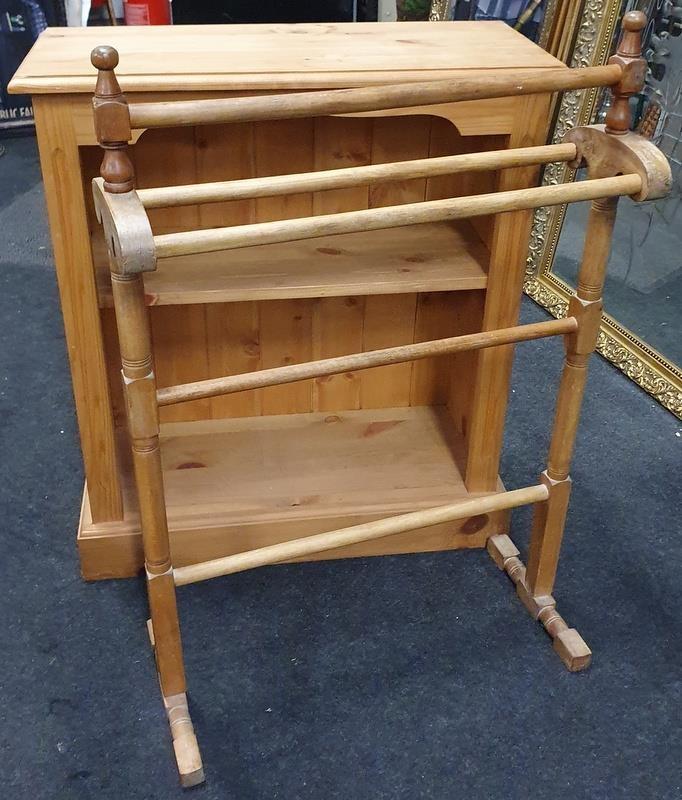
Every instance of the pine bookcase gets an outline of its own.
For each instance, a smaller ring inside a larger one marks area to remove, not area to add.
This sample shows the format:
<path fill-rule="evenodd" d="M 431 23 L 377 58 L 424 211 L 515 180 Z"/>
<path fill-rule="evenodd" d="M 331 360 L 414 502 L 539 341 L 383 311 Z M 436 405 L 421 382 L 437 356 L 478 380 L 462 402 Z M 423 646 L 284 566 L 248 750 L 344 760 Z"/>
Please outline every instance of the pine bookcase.
<path fill-rule="evenodd" d="M 208 98 L 403 83 L 452 77 L 463 82 L 477 76 L 513 77 L 540 70 L 564 70 L 564 65 L 503 24 L 493 22 L 230 26 L 46 30 L 12 79 L 11 91 L 32 93 L 86 477 L 78 544 L 84 578 L 130 577 L 143 565 L 138 509 L 131 481 L 118 348 L 105 243 L 94 213 L 90 184 L 101 166 L 91 107 L 96 77 L 88 54 L 103 38 L 121 54 L 117 77 L 130 102 Z M 174 562 L 182 565 L 332 527 L 495 491 L 512 352 L 506 347 L 249 391 L 162 409 L 164 464 Z M 144 281 L 152 323 L 159 386 L 512 325 L 517 321 L 531 210 L 506 214 L 261 246 L 245 250 L 170 258 Z M 336 116 L 135 131 L 131 152 L 139 188 L 305 172 L 537 145 L 545 142 L 549 93 Z M 535 165 L 149 211 L 157 233 L 331 213 L 532 186 L 540 169 Z M 490 534 L 506 532 L 507 511 L 338 550 L 332 557 L 464 547 L 482 547 Z"/>

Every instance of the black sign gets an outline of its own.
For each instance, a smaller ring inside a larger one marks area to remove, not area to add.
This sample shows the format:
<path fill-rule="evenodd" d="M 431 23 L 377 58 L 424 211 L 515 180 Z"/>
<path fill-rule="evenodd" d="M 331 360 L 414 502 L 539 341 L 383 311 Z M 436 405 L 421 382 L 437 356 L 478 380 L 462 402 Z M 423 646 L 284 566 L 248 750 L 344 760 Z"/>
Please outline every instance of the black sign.
<path fill-rule="evenodd" d="M 53 0 L 0 0 L 0 130 L 24 128 L 33 124 L 33 114 L 30 95 L 8 95 L 7 86 L 14 73 L 42 31 L 50 25 L 65 24 L 60 3 Z"/>

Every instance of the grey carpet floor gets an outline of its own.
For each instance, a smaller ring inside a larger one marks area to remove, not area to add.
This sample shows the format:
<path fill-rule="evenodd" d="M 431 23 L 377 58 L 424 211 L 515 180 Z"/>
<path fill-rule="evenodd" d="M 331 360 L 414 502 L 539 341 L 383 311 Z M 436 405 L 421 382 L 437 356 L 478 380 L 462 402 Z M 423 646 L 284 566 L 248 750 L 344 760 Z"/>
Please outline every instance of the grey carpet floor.
<path fill-rule="evenodd" d="M 510 583 L 483 552 L 462 552 L 278 566 L 182 589 L 180 601 L 192 710 L 206 766 L 207 783 L 186 795 L 203 800 L 294 798 L 392 799 L 672 800 L 682 797 L 681 668 L 680 427 L 676 420 L 601 358 L 592 363 L 573 471 L 575 485 L 556 591 L 560 611 L 594 649 L 594 664 L 585 673 L 568 674 L 553 653 L 548 638 L 517 601 Z M 181 797 L 145 629 L 146 601 L 140 580 L 83 583 L 79 577 L 74 538 L 83 479 L 61 322 L 33 139 L 9 139 L 0 166 L 0 336 L 0 520 L 0 796 L 18 800 L 94 800 Z M 528 484 L 543 467 L 561 354 L 561 342 L 544 340 L 518 348 L 502 474 L 509 488 Z M 512 535 L 522 550 L 526 548 L 529 513 L 514 512 Z M 525 321 L 545 318 L 536 306 L 524 300 Z"/>

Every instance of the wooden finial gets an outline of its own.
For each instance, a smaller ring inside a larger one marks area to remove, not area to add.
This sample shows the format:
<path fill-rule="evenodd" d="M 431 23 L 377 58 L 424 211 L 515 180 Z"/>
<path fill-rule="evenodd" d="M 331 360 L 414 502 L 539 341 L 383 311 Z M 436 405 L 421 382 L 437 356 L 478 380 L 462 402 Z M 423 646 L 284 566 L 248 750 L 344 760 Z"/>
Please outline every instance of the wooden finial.
<path fill-rule="evenodd" d="M 91 53 L 91 63 L 98 71 L 98 76 L 95 94 L 99 97 L 107 97 L 116 96 L 121 94 L 121 90 L 114 72 L 119 62 L 119 54 L 113 47 L 102 45 L 93 49 Z"/>
<path fill-rule="evenodd" d="M 642 11 L 632 11 L 625 14 L 622 21 L 622 35 L 616 54 L 609 59 L 609 64 L 619 64 L 623 71 L 621 79 L 612 89 L 613 101 L 606 117 L 606 131 L 611 134 L 620 135 L 627 133 L 630 129 L 631 119 L 629 104 L 629 99 L 643 89 L 647 69 L 646 61 L 641 57 L 642 51 L 642 32 L 647 23 L 647 16 Z"/>
<path fill-rule="evenodd" d="M 132 190 L 134 186 L 134 173 L 133 166 L 128 154 L 128 142 L 131 137 L 130 119 L 127 101 L 121 90 L 114 71 L 119 61 L 118 51 L 108 46 L 98 46 L 91 52 L 91 63 L 98 70 L 98 74 L 93 104 L 96 134 L 99 144 L 105 150 L 100 171 L 106 191 L 114 193 L 124 193 Z"/>

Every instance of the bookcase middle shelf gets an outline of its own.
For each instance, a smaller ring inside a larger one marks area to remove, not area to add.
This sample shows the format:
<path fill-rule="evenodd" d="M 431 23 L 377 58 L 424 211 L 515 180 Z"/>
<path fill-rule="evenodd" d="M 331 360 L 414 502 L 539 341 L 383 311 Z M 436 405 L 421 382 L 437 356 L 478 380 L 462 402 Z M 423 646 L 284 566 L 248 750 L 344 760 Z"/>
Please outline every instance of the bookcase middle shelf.
<path fill-rule="evenodd" d="M 235 250 L 161 259 L 155 272 L 144 275 L 148 305 L 177 305 L 242 301 L 485 289 L 487 282 L 488 249 L 472 225 L 464 220 L 407 226 L 389 231 L 375 231 L 338 235 L 292 242 L 251 247 Z M 109 308 L 112 304 L 104 246 L 101 239 L 93 238 L 93 252 L 98 278 L 100 305 Z"/>

